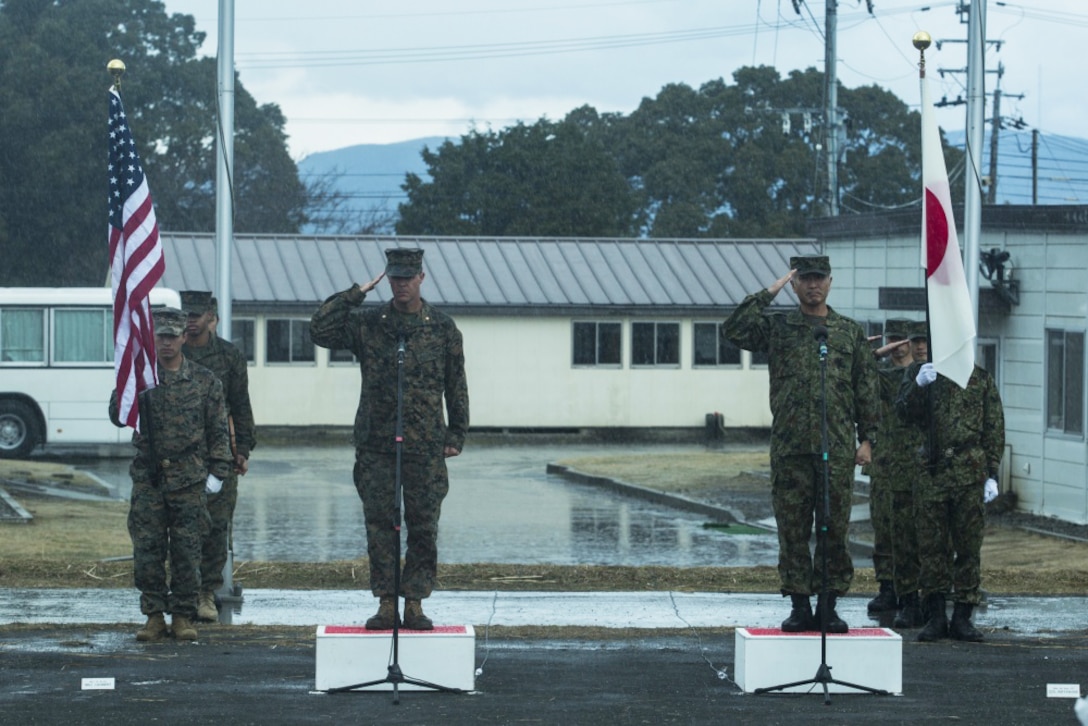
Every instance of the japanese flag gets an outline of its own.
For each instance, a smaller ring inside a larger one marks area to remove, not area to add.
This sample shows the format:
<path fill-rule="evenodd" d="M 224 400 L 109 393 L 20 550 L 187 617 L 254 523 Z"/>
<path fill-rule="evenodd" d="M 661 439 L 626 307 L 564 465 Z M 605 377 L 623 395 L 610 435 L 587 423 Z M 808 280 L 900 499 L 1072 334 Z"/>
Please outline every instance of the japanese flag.
<path fill-rule="evenodd" d="M 925 270 L 928 305 L 929 341 L 930 357 L 938 373 L 955 382 L 962 388 L 966 387 L 975 363 L 975 322 L 974 308 L 969 294 L 953 217 L 950 189 L 938 128 L 930 99 L 927 80 L 923 75 L 921 80 L 923 206 L 921 265 Z"/>

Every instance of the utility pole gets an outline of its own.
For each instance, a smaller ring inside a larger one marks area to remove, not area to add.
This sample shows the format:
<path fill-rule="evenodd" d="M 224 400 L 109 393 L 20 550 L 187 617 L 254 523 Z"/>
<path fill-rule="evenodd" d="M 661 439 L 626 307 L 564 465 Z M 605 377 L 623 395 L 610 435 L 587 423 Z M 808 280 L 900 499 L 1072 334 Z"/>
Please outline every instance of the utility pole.
<path fill-rule="evenodd" d="M 1038 140 L 1039 134 L 1038 129 L 1033 129 L 1032 134 L 1031 156 L 1032 176 L 1032 205 L 1038 205 Z"/>
<path fill-rule="evenodd" d="M 838 175 L 837 171 L 839 151 L 838 141 L 837 84 L 836 62 L 837 54 L 836 30 L 837 26 L 837 0 L 827 0 L 825 16 L 825 121 L 828 185 L 828 214 L 832 217 L 838 216 Z"/>
<path fill-rule="evenodd" d="M 1004 66 L 999 61 L 997 72 L 997 83 L 993 96 L 993 112 L 990 145 L 990 165 L 989 184 L 987 190 L 987 204 L 996 204 L 996 194 L 998 177 L 999 132 L 1005 128 L 1004 119 L 1001 114 L 1000 109 L 1002 94 L 1000 84 L 1004 71 Z M 1013 127 L 1021 130 L 1025 125 L 1022 119 L 1016 119 L 1011 122 Z M 1024 94 L 1006 94 L 1013 98 L 1022 99 Z"/>

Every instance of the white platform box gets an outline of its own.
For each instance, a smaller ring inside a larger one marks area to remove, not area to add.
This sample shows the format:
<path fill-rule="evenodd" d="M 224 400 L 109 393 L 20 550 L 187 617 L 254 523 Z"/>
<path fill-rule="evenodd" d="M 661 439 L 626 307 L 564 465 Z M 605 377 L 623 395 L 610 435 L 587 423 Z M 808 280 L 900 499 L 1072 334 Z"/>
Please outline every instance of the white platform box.
<path fill-rule="evenodd" d="M 786 633 L 777 628 L 737 628 L 735 632 L 735 682 L 745 692 L 813 679 L 816 675 L 821 662 L 821 637 L 819 633 Z M 848 634 L 827 634 L 827 659 L 832 679 L 898 694 L 902 692 L 902 637 L 888 628 L 851 628 Z M 774 692 L 791 693 L 814 691 L 823 692 L 823 684 L 806 684 Z M 829 683 L 828 693 L 860 693 L 864 692 L 838 683 Z"/>
<path fill-rule="evenodd" d="M 324 691 L 384 679 L 392 659 L 392 631 L 370 631 L 361 626 L 338 626 L 326 625 L 317 627 L 315 691 Z M 473 627 L 468 625 L 437 626 L 431 631 L 399 630 L 398 642 L 399 664 L 403 676 L 447 687 L 470 691 L 474 689 L 475 665 L 475 635 Z M 393 683 L 380 683 L 360 690 L 393 690 Z M 402 682 L 398 688 L 403 691 L 433 690 Z"/>

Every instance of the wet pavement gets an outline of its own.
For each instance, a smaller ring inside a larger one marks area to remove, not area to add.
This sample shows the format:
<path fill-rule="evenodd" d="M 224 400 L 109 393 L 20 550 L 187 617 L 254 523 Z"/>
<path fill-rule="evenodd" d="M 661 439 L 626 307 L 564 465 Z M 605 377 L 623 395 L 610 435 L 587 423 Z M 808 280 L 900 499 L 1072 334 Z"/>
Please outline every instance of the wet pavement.
<path fill-rule="evenodd" d="M 777 561 L 777 539 L 773 533 L 735 535 L 705 526 L 724 518 L 689 512 L 591 485 L 580 484 L 546 471 L 548 463 L 588 455 L 704 450 L 701 446 L 544 445 L 469 446 L 461 456 L 448 460 L 451 490 L 443 505 L 438 545 L 442 563 L 486 563 L 709 566 L 775 565 Z M 354 559 L 365 555 L 363 511 L 352 482 L 353 450 L 349 447 L 258 447 L 247 475 L 242 478 L 234 523 L 234 560 L 311 562 Z M 111 486 L 118 497 L 126 498 L 131 487 L 125 459 L 101 459 L 81 465 Z"/>

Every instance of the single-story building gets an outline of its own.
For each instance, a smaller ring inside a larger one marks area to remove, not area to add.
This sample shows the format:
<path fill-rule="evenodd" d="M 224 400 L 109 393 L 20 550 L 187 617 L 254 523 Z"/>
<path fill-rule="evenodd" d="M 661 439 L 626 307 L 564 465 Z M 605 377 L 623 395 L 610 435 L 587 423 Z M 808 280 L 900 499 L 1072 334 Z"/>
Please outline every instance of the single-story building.
<path fill-rule="evenodd" d="M 770 424 L 767 375 L 758 358 L 719 341 L 719 325 L 746 294 L 767 286 L 788 270 L 790 256 L 818 252 L 815 240 L 688 240 L 288 236 L 238 235 L 234 237 L 231 336 L 250 360 L 250 393 L 258 426 L 348 426 L 353 420 L 360 382 L 349 352 L 315 349 L 309 338 L 309 318 L 327 296 L 378 276 L 385 268 L 385 248 L 418 247 L 425 251 L 423 297 L 455 318 L 463 335 L 474 430 L 704 429 L 708 414 L 720 413 L 725 428 L 767 428 Z M 162 233 L 167 268 L 162 284 L 173 289 L 214 290 L 216 250 L 212 234 Z M 365 304 L 388 301 L 389 289 L 383 281 Z M 798 303 L 788 290 L 774 304 L 790 308 Z"/>

